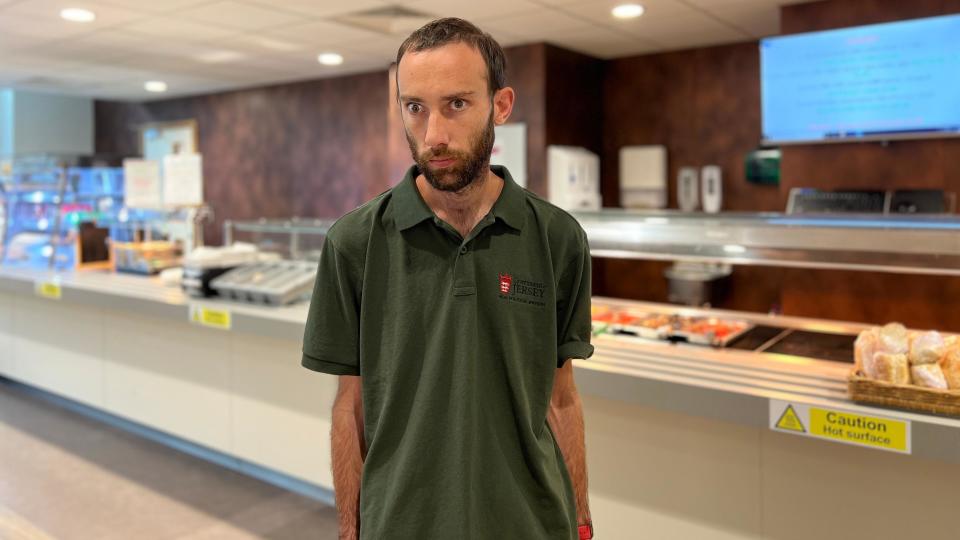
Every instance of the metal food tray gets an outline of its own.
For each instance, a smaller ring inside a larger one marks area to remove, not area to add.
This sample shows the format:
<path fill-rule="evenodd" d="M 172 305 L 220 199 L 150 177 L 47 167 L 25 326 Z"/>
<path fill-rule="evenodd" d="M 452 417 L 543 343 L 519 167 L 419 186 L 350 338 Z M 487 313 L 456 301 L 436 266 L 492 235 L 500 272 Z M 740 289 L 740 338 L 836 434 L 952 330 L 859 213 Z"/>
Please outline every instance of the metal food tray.
<path fill-rule="evenodd" d="M 670 323 L 668 323 L 653 327 L 640 324 L 633 324 L 617 323 L 611 322 L 609 327 L 611 332 L 619 334 L 639 337 L 648 339 L 661 340 L 666 339 L 674 316 L 669 316 Z M 663 317 L 661 314 L 641 312 L 634 312 L 628 314 L 636 317 L 642 321 L 646 319 Z"/>
<path fill-rule="evenodd" d="M 669 330 L 667 338 L 674 341 L 683 341 L 689 343 L 719 347 L 724 347 L 752 329 L 754 325 L 745 321 L 737 320 L 719 319 L 714 319 L 720 323 L 731 325 L 737 325 L 742 327 L 738 330 L 730 333 L 723 337 L 718 337 L 712 332 L 702 333 L 685 331 L 675 326 Z M 680 325 L 683 318 L 678 318 L 676 324 Z"/>
<path fill-rule="evenodd" d="M 306 297 L 313 290 L 316 274 L 316 263 L 308 261 L 272 261 L 243 265 L 232 270 L 211 281 L 211 286 L 223 298 L 257 304 L 278 305 L 285 305 Z"/>

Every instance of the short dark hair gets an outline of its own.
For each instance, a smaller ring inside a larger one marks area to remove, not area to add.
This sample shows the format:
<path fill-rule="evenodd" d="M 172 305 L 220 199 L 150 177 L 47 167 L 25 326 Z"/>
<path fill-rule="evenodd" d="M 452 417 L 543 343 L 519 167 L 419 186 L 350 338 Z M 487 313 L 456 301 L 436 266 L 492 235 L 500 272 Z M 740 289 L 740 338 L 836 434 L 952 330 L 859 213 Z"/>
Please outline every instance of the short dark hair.
<path fill-rule="evenodd" d="M 488 74 L 488 86 L 491 94 L 505 87 L 506 58 L 502 48 L 496 40 L 473 24 L 463 19 L 451 17 L 433 20 L 411 34 L 401 45 L 398 51 L 396 61 L 398 66 L 405 53 L 409 51 L 416 52 L 435 48 L 454 43 L 465 43 L 478 50 L 486 63 Z"/>

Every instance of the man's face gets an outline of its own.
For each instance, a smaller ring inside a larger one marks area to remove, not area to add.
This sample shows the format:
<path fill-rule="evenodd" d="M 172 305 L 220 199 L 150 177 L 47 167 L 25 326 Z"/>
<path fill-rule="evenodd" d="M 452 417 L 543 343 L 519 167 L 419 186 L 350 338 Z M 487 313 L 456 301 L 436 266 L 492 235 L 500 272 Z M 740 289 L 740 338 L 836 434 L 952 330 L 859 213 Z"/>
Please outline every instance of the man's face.
<path fill-rule="evenodd" d="M 488 88 L 486 65 L 480 52 L 467 44 L 456 43 L 418 52 L 407 52 L 402 58 L 397 71 L 398 90 L 407 139 L 413 157 L 426 179 L 435 189 L 454 192 L 462 190 L 486 173 L 494 141 L 494 124 L 499 122 Z"/>

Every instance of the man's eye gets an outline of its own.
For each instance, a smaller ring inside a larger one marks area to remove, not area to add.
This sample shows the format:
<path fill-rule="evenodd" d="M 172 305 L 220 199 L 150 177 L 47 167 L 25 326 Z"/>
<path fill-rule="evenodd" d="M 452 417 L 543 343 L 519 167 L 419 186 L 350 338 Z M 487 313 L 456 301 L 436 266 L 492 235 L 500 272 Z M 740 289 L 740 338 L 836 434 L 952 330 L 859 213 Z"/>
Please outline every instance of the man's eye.
<path fill-rule="evenodd" d="M 461 110 L 466 107 L 466 103 L 464 100 L 460 99 L 456 99 L 451 102 L 452 109 L 457 110 Z"/>
<path fill-rule="evenodd" d="M 415 114 L 421 112 L 422 108 L 420 104 L 414 103 L 408 103 L 407 106 L 408 112 Z"/>

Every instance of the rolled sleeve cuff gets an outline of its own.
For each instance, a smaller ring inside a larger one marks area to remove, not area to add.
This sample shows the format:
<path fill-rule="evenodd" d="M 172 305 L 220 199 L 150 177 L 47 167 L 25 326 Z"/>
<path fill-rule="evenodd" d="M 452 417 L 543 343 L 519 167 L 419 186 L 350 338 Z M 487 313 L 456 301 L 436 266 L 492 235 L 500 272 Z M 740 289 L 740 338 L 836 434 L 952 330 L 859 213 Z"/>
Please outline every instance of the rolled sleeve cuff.
<path fill-rule="evenodd" d="M 335 375 L 346 375 L 359 376 L 360 372 L 359 368 L 355 366 L 318 359 L 303 352 L 301 365 L 306 368 L 315 371 Z"/>
<path fill-rule="evenodd" d="M 593 355 L 594 350 L 594 346 L 588 343 L 579 341 L 572 341 L 564 344 L 558 347 L 558 367 L 562 367 L 566 360 L 571 358 L 582 359 L 586 359 Z"/>

